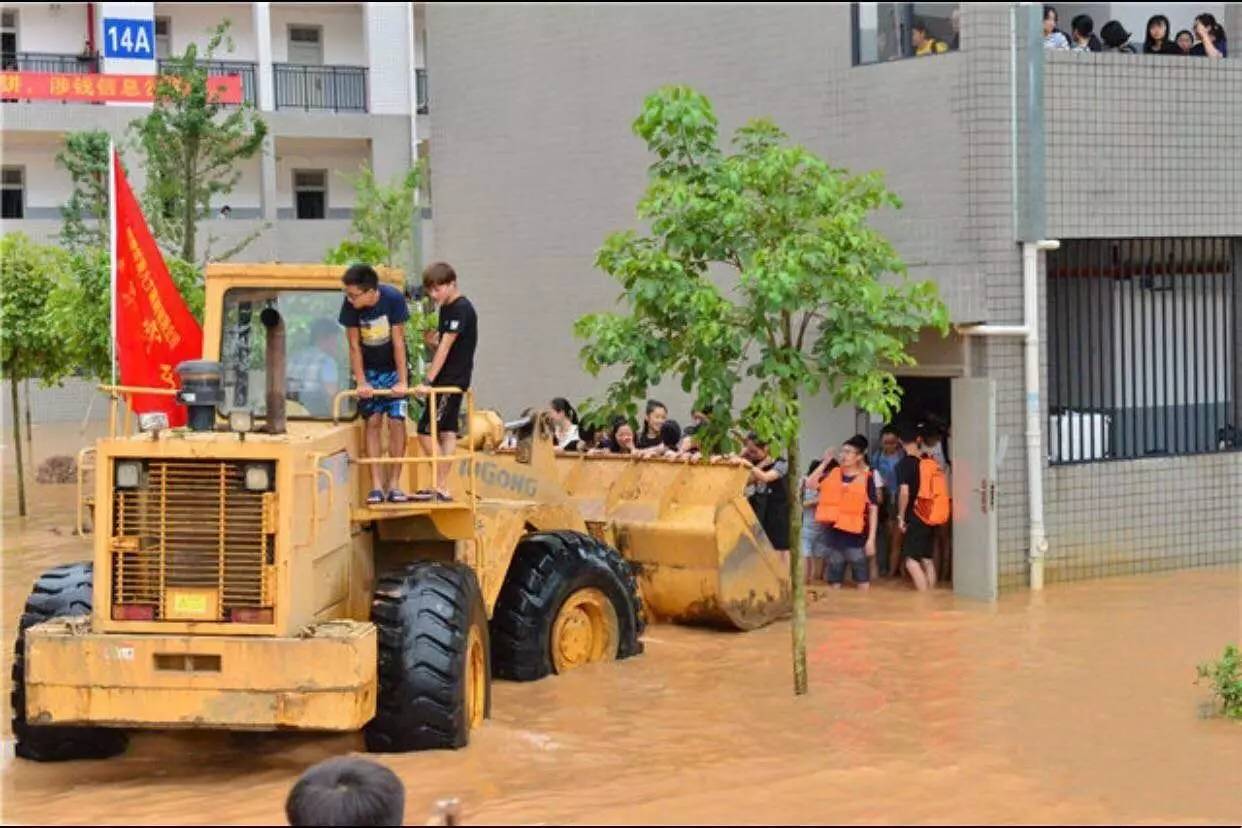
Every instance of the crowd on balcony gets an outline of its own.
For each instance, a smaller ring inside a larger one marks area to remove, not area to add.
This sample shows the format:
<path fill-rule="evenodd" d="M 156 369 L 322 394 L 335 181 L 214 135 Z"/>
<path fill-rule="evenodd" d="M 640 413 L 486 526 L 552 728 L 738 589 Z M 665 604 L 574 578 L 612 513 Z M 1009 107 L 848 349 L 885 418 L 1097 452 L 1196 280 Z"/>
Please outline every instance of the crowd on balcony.
<path fill-rule="evenodd" d="M 1182 30 L 1174 34 L 1168 18 L 1161 14 L 1154 15 L 1147 22 L 1145 38 L 1141 44 L 1132 41 L 1132 36 L 1119 21 L 1109 20 L 1100 30 L 1098 36 L 1095 32 L 1095 22 L 1089 14 L 1079 14 L 1071 20 L 1069 34 L 1060 30 L 1057 9 L 1045 4 L 1043 22 L 1044 46 L 1046 50 L 1068 50 L 1074 52 L 1105 52 L 1223 58 L 1228 54 L 1226 31 L 1211 13 L 1201 13 L 1194 18 L 1193 31 Z"/>

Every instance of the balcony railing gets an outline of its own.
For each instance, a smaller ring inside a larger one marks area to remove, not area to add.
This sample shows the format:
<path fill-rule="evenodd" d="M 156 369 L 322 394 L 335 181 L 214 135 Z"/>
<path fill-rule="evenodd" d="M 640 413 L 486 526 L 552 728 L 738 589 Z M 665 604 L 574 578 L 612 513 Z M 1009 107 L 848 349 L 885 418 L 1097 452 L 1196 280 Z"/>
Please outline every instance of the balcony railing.
<path fill-rule="evenodd" d="M 416 71 L 416 105 L 418 114 L 427 114 L 429 111 L 429 95 L 427 69 L 419 68 Z"/>
<path fill-rule="evenodd" d="M 275 87 L 275 105 L 277 109 L 327 110 L 338 112 L 367 112 L 367 68 L 361 67 L 284 64 L 273 64 Z"/>
<path fill-rule="evenodd" d="M 243 101 L 257 106 L 256 64 L 251 62 L 229 61 L 201 61 L 198 65 L 206 68 L 209 77 L 236 75 L 240 75 L 242 83 Z M 161 73 L 176 65 L 176 61 L 161 59 L 157 65 Z"/>
<path fill-rule="evenodd" d="M 7 71 L 72 74 L 90 74 L 98 72 L 98 57 L 67 54 L 32 52 L 25 52 L 4 56 L 3 69 Z"/>

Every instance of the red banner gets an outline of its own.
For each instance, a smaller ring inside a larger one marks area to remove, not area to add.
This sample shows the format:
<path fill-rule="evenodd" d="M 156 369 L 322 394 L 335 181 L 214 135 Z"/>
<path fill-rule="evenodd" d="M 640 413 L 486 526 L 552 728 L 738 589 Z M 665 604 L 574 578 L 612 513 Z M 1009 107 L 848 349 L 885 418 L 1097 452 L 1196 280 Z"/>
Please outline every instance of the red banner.
<path fill-rule="evenodd" d="M 125 176 L 118 156 L 114 152 L 116 224 L 113 235 L 113 254 L 116 265 L 115 328 L 117 358 L 121 385 L 143 387 L 178 388 L 175 367 L 182 361 L 200 359 L 202 351 L 202 331 L 174 283 Z M 167 396 L 137 395 L 132 398 L 131 407 L 137 413 L 165 411 L 172 426 L 184 426 L 187 418 L 186 409 Z"/>
<path fill-rule="evenodd" d="M 118 101 L 151 103 L 155 97 L 157 76 L 151 75 L 86 74 L 18 72 L 2 72 L 0 76 L 0 97 L 30 100 L 49 100 L 91 102 Z M 236 75 L 210 76 L 207 81 L 208 94 L 214 102 L 224 104 L 240 104 L 243 99 L 241 75 Z"/>

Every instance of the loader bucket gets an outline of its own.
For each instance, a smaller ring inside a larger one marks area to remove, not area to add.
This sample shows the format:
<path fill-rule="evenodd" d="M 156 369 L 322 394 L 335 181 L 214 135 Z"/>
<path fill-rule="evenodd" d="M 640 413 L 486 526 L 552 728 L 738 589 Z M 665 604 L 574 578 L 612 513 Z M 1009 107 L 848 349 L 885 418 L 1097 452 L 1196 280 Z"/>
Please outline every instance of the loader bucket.
<path fill-rule="evenodd" d="M 659 619 L 745 630 L 755 629 L 789 613 L 791 600 L 788 571 L 763 532 L 743 493 L 747 478 L 746 471 L 736 466 L 668 460 L 601 456 L 559 456 L 555 462 L 566 496 L 575 503 L 591 530 L 613 542 L 626 558 L 637 565 L 642 596 L 650 612 Z"/>

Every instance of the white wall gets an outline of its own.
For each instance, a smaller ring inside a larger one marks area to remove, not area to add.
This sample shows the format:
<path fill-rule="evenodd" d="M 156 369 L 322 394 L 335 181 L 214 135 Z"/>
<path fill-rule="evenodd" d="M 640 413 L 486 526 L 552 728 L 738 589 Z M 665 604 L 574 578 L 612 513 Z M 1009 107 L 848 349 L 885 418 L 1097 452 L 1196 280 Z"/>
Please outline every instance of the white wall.
<path fill-rule="evenodd" d="M 19 52 L 40 52 L 75 55 L 81 53 L 88 38 L 87 29 L 87 11 L 85 3 L 62 3 L 59 10 L 51 10 L 51 4 L 43 3 L 5 4 L 6 10 L 16 10 L 18 17 L 18 32 L 17 47 Z"/>
<path fill-rule="evenodd" d="M 353 208 L 354 202 L 354 189 L 350 181 L 369 160 L 370 154 L 367 142 L 362 140 L 350 141 L 335 139 L 276 139 L 277 172 L 277 203 L 279 208 L 290 208 L 294 206 L 292 192 L 292 170 L 327 170 L 327 205 L 329 209 Z"/>
<path fill-rule="evenodd" d="M 411 112 L 411 94 L 414 81 L 414 70 L 410 62 L 411 52 L 410 28 L 406 4 L 392 3 L 368 3 L 365 7 L 365 40 L 364 49 L 369 61 L 369 75 L 367 87 L 369 96 L 369 112 L 376 114 L 395 114 L 408 116 Z"/>
<path fill-rule="evenodd" d="M 360 4 L 329 4 L 271 3 L 272 59 L 274 63 L 283 63 L 288 61 L 288 26 L 293 25 L 322 26 L 323 61 L 325 65 L 367 66 L 367 59 L 364 35 L 364 11 Z"/>
<path fill-rule="evenodd" d="M 71 180 L 67 172 L 56 164 L 54 159 L 63 148 L 63 135 L 52 133 L 15 135 L 11 133 L 4 135 L 0 145 L 0 161 L 6 166 L 25 166 L 26 208 L 57 208 L 66 202 L 72 190 Z"/>
<path fill-rule="evenodd" d="M 222 47 L 215 59 L 257 62 L 257 52 L 253 24 L 253 14 L 250 4 L 155 3 L 155 16 L 170 17 L 171 50 L 173 54 L 182 54 L 190 43 L 197 44 L 201 52 L 206 45 L 210 34 L 226 17 L 231 23 L 229 33 L 235 49 L 230 53 Z"/>
<path fill-rule="evenodd" d="M 257 153 L 254 157 L 238 164 L 242 173 L 241 177 L 231 193 L 226 196 L 214 198 L 212 204 L 213 213 L 226 203 L 234 210 L 241 208 L 249 208 L 258 211 L 261 207 L 261 196 L 260 157 Z"/>

